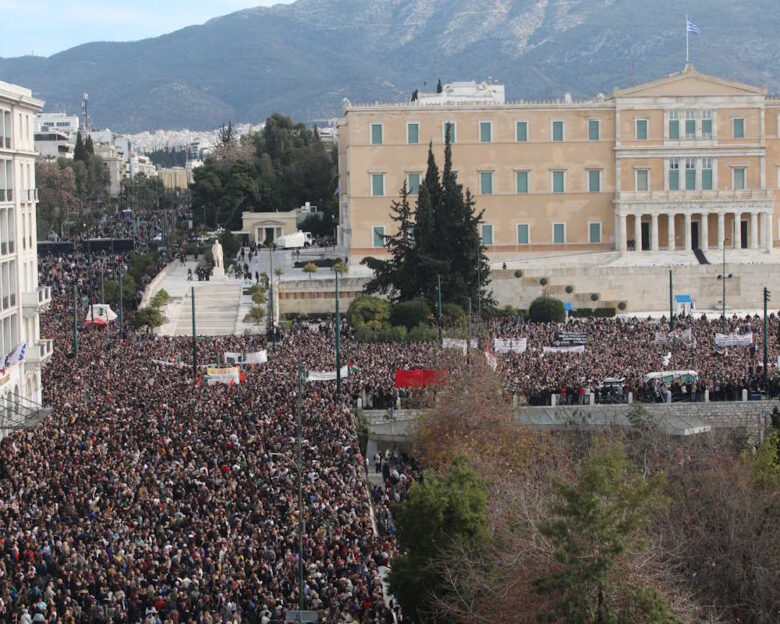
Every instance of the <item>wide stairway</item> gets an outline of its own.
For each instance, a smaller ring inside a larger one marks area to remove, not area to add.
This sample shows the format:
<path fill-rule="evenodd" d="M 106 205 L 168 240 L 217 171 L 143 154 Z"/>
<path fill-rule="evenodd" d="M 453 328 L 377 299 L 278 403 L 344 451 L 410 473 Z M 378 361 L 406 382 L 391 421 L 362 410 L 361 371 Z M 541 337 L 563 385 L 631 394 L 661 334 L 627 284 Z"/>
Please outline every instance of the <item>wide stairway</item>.
<path fill-rule="evenodd" d="M 234 281 L 225 283 L 211 282 L 194 282 L 196 334 L 201 335 L 232 335 L 236 329 L 237 312 L 241 291 L 241 282 Z M 187 290 L 183 298 L 169 306 L 172 316 L 176 316 L 174 329 L 171 335 L 182 336 L 192 336 L 192 290 Z"/>

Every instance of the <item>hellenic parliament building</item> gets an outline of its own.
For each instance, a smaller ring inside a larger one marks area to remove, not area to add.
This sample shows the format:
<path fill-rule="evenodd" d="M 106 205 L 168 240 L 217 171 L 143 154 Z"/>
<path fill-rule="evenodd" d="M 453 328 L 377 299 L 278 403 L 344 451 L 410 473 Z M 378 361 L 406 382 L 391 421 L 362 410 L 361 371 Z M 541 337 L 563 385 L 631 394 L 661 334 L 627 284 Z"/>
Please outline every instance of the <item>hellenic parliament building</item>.
<path fill-rule="evenodd" d="M 393 233 L 389 207 L 405 182 L 414 194 L 425 172 L 429 142 L 441 168 L 445 136 L 449 135 L 459 182 L 471 190 L 485 218 L 480 233 L 495 270 L 508 266 L 547 276 L 571 266 L 612 268 L 619 273 L 644 264 L 695 265 L 720 262 L 724 246 L 735 263 L 768 263 L 780 236 L 780 208 L 776 201 L 780 182 L 780 100 L 768 96 L 765 89 L 705 75 L 689 65 L 680 73 L 589 100 L 526 101 L 506 103 L 502 84 L 452 83 L 436 94 L 418 94 L 411 103 L 361 105 L 346 103 L 339 126 L 340 214 L 339 242 L 348 249 L 352 266 L 365 256 L 383 256 L 383 235 Z"/>

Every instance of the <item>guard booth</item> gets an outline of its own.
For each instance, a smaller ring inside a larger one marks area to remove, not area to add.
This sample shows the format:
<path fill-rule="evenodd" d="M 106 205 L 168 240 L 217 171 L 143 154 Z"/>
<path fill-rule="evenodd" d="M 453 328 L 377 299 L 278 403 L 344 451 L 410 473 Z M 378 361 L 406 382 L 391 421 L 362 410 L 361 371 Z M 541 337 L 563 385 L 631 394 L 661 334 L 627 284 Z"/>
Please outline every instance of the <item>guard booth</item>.
<path fill-rule="evenodd" d="M 675 295 L 676 310 L 676 314 L 680 316 L 686 316 L 690 315 L 693 310 L 693 304 L 691 296 L 688 294 L 681 294 L 679 295 Z"/>

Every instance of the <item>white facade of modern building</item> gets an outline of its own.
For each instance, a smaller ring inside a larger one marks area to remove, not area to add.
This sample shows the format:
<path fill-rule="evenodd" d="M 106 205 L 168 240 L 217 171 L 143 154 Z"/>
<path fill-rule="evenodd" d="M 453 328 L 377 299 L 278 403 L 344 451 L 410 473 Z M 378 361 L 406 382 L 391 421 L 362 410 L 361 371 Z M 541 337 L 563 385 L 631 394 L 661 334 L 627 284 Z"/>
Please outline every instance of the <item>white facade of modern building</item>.
<path fill-rule="evenodd" d="M 36 223 L 37 188 L 35 182 L 35 161 L 34 140 L 35 114 L 41 110 L 43 102 L 32 97 L 31 90 L 0 81 L 0 355 L 0 438 L 18 426 L 24 424 L 41 408 L 41 368 L 52 355 L 54 341 L 40 337 L 39 313 L 51 302 L 51 288 L 38 286 Z M 25 345 L 25 353 L 21 362 L 9 364 L 7 356 L 17 351 L 20 345 Z"/>
<path fill-rule="evenodd" d="M 80 122 L 78 115 L 69 115 L 66 113 L 61 112 L 59 113 L 39 113 L 35 115 L 34 132 L 57 131 L 67 134 L 74 134 L 79 130 Z"/>

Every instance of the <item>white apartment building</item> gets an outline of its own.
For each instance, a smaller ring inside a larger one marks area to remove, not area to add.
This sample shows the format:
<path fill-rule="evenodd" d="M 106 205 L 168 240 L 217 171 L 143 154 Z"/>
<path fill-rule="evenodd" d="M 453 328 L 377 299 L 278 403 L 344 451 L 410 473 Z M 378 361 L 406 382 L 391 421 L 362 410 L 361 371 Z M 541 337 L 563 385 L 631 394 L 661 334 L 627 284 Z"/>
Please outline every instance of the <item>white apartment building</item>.
<path fill-rule="evenodd" d="M 41 368 L 53 353 L 53 340 L 40 337 L 39 313 L 51 302 L 51 288 L 38 286 L 36 229 L 36 202 L 34 134 L 35 114 L 41 110 L 43 102 L 32 97 L 31 90 L 0 81 L 0 438 L 15 428 L 30 423 L 41 410 Z"/>
<path fill-rule="evenodd" d="M 69 115 L 63 112 L 57 113 L 39 113 L 35 115 L 34 129 L 35 133 L 55 131 L 64 133 L 69 135 L 74 134 L 79 130 L 80 122 L 78 115 Z"/>

